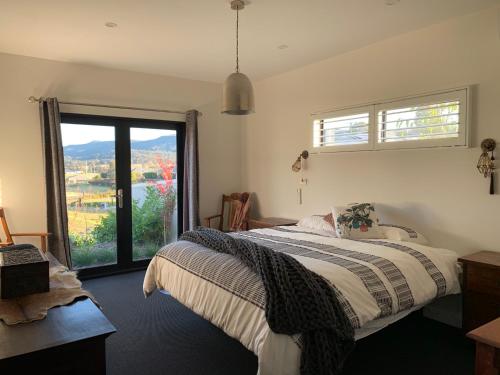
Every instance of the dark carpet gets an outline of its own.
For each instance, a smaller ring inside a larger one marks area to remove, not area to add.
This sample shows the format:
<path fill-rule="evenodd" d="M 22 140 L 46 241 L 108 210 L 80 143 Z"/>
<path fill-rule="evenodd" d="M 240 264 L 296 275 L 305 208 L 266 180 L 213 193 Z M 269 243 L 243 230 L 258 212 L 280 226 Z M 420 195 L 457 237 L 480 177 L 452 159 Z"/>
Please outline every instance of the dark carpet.
<path fill-rule="evenodd" d="M 236 375 L 255 375 L 257 371 L 257 358 L 240 344 L 169 296 L 155 292 L 152 297 L 145 299 L 142 293 L 144 271 L 130 273 L 84 281 L 84 287 L 93 293 L 102 306 L 105 314 L 118 330 L 107 342 L 107 353 L 108 373 L 112 375 Z M 417 312 L 385 329 L 358 342 L 355 350 L 349 358 L 344 371 L 345 375 L 377 374 L 392 375 L 400 374 L 413 375 L 468 375 L 473 373 L 474 348 L 472 343 L 464 338 L 460 331 L 440 323 L 424 318 Z"/>

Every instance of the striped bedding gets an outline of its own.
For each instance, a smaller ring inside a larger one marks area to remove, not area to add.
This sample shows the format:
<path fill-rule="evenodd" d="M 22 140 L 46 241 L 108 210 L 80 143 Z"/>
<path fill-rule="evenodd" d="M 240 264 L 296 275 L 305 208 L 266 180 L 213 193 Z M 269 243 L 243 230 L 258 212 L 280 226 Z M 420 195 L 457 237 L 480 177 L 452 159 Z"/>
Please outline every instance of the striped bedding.
<path fill-rule="evenodd" d="M 348 240 L 328 236 L 323 233 L 296 226 L 260 229 L 235 233 L 231 235 L 250 240 L 292 256 L 305 266 L 330 281 L 353 326 L 359 331 L 371 323 L 390 319 L 394 316 L 400 316 L 437 298 L 460 291 L 458 280 L 457 255 L 449 250 L 433 248 L 413 243 L 384 240 Z M 265 319 L 264 310 L 265 299 L 264 288 L 260 279 L 237 259 L 229 255 L 216 252 L 190 242 L 179 241 L 163 247 L 152 260 L 147 270 L 144 282 L 144 293 L 149 296 L 156 288 L 170 292 L 173 297 L 235 338 L 259 357 L 259 375 L 299 374 L 300 352 L 300 338 L 277 334 L 270 330 Z"/>

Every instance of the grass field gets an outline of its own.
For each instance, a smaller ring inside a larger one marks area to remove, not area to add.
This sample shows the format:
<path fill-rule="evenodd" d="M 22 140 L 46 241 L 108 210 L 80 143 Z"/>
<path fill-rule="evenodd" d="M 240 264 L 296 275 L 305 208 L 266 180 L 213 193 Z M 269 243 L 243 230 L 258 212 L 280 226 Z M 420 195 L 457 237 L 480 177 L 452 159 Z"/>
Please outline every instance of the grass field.
<path fill-rule="evenodd" d="M 115 200 L 114 196 L 114 191 L 110 190 L 109 191 L 94 193 L 75 191 L 66 191 L 66 199 L 68 206 L 79 201 L 83 204 L 87 203 L 103 203 L 114 204 Z"/>
<path fill-rule="evenodd" d="M 100 218 L 108 215 L 108 212 L 85 212 L 73 210 L 68 210 L 68 214 L 69 230 L 70 233 L 85 234 L 91 232 L 94 227 L 100 222 Z"/>

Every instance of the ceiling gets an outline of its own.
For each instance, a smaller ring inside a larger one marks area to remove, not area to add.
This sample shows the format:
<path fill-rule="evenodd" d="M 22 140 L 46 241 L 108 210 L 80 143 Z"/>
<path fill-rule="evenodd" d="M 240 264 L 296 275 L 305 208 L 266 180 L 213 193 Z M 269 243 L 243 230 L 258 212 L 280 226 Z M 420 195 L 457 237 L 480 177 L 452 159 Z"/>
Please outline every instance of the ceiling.
<path fill-rule="evenodd" d="M 221 82 L 234 68 L 235 13 L 229 8 L 229 0 L 48 0 L 41 1 L 17 0 L 0 0 L 0 51 L 9 53 L 69 62 L 210 81 Z M 256 0 L 252 0 L 240 14 L 240 70 L 257 80 L 367 45 L 386 38 L 499 4 L 499 0 Z M 106 21 L 118 24 L 115 28 L 104 27 Z M 387 1 L 396 3 L 392 6 L 386 5 Z M 289 48 L 280 49 L 283 44 Z"/>

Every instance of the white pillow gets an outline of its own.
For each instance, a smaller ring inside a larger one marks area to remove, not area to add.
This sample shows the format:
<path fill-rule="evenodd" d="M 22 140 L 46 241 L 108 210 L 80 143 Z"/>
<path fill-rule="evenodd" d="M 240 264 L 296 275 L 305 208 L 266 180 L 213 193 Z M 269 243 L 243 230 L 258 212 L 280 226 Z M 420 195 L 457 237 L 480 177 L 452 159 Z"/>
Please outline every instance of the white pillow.
<path fill-rule="evenodd" d="M 384 234 L 379 228 L 378 224 L 379 220 L 372 203 L 354 203 L 346 206 L 338 207 L 334 207 L 332 210 L 335 221 L 335 226 L 338 237 L 352 239 L 372 239 L 385 238 Z"/>
<path fill-rule="evenodd" d="M 330 215 L 313 215 L 309 216 L 300 219 L 297 225 L 303 227 L 321 231 L 328 232 L 328 234 L 336 236 L 335 229 L 333 225 L 329 222 L 325 218 Z"/>
<path fill-rule="evenodd" d="M 410 228 L 398 225 L 388 224 L 379 224 L 380 228 L 385 235 L 387 239 L 394 240 L 417 243 L 424 245 L 428 245 L 429 243 L 425 236 L 418 232 Z"/>

